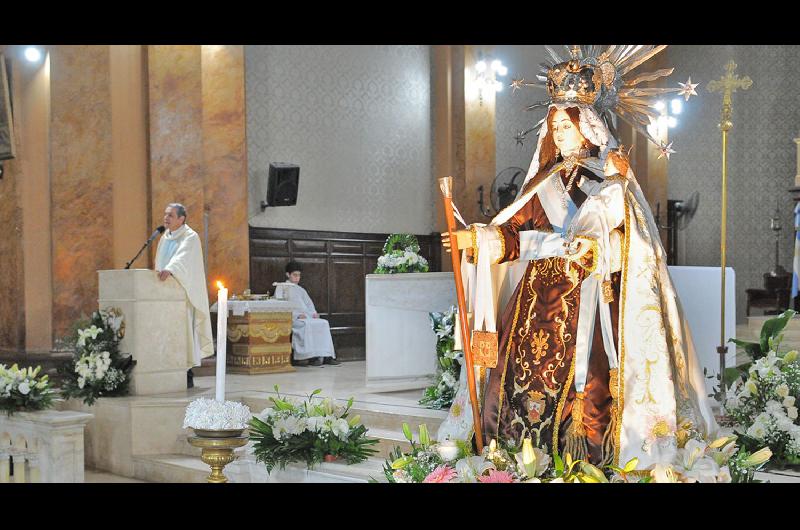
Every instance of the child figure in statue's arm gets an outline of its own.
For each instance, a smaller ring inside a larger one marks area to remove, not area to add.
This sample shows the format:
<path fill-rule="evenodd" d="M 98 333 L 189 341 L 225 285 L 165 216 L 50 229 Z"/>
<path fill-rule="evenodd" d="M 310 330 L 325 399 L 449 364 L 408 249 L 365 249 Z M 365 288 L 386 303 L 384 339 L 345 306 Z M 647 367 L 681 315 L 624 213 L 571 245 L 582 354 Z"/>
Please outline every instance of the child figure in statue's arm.
<path fill-rule="evenodd" d="M 609 150 L 604 167 L 605 180 L 600 183 L 590 182 L 580 188 L 587 193 L 588 197 L 571 223 L 567 236 L 568 246 L 567 259 L 581 262 L 588 258 L 587 254 L 592 248 L 614 246 L 619 232 L 618 228 L 624 220 L 624 199 L 628 173 L 630 165 L 628 154 L 621 148 Z"/>

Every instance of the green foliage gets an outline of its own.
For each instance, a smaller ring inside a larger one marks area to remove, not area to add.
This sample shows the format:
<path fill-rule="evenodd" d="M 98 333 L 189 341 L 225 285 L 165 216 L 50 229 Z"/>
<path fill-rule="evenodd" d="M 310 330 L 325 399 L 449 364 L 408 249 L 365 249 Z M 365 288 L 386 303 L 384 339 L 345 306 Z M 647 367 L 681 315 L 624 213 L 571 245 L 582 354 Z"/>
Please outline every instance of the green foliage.
<path fill-rule="evenodd" d="M 750 356 L 752 360 L 757 360 L 765 356 L 769 350 L 777 351 L 783 336 L 782 332 L 796 313 L 794 310 L 788 309 L 779 316 L 766 320 L 762 326 L 759 342 L 752 342 L 733 339 L 728 340 L 734 343 L 745 351 Z"/>
<path fill-rule="evenodd" d="M 435 377 L 435 383 L 424 390 L 423 396 L 419 402 L 423 406 L 434 409 L 445 409 L 450 407 L 457 392 L 460 373 L 460 364 L 457 358 L 461 351 L 454 350 L 455 341 L 454 336 L 456 312 L 454 306 L 443 312 L 433 312 L 429 313 L 433 330 L 437 338 L 436 352 L 437 356 L 437 371 Z"/>

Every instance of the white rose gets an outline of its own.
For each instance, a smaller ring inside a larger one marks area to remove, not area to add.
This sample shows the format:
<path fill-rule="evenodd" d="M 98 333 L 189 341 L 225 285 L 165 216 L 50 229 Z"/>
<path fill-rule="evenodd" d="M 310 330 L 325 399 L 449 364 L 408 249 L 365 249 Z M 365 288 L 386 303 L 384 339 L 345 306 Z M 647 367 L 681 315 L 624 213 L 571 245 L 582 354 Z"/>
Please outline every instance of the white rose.
<path fill-rule="evenodd" d="M 795 397 L 793 396 L 788 396 L 784 398 L 783 402 L 783 406 L 787 408 L 795 405 Z"/>
<path fill-rule="evenodd" d="M 758 389 L 755 382 L 751 379 L 750 379 L 745 383 L 744 387 L 745 389 L 748 393 L 748 395 L 757 395 L 758 393 Z"/>
<path fill-rule="evenodd" d="M 790 419 L 795 420 L 798 418 L 798 408 L 794 406 L 792 406 L 787 408 L 787 415 Z"/>
<path fill-rule="evenodd" d="M 788 396 L 789 394 L 789 388 L 787 384 L 783 383 L 779 385 L 778 385 L 775 390 L 776 393 L 779 397 L 784 398 Z"/>
<path fill-rule="evenodd" d="M 26 380 L 19 385 L 18 389 L 21 394 L 26 395 L 30 392 L 30 386 L 28 381 Z M 795 418 L 796 416 L 796 408 L 795 410 Z"/>

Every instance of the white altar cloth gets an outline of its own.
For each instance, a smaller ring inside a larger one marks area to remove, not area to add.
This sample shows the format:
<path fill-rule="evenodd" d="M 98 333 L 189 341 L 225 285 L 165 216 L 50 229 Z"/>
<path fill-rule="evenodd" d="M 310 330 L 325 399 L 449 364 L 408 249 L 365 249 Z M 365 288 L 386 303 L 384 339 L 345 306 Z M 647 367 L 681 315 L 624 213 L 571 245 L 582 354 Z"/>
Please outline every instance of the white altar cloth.
<path fill-rule="evenodd" d="M 248 312 L 252 313 L 263 312 L 290 312 L 295 309 L 295 305 L 289 301 L 276 299 L 262 300 L 229 300 L 228 305 L 229 311 L 235 316 L 241 316 Z M 210 308 L 210 312 L 217 312 L 217 301 Z"/>

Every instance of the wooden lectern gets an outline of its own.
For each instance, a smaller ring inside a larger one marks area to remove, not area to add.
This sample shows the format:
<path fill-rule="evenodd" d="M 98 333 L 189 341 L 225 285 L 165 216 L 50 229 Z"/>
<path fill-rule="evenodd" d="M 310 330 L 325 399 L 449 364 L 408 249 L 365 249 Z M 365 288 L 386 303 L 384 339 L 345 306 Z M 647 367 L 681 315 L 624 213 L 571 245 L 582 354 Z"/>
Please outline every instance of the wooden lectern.
<path fill-rule="evenodd" d="M 187 371 L 192 366 L 190 325 L 187 317 L 190 305 L 185 291 L 173 277 L 160 282 L 155 271 L 147 269 L 131 269 L 127 270 L 99 270 L 99 295 L 98 304 L 100 309 L 116 307 L 122 310 L 124 319 L 125 333 L 120 345 L 120 351 L 125 354 L 131 354 L 136 361 L 130 388 L 131 395 L 150 395 L 185 391 L 187 386 Z"/>

